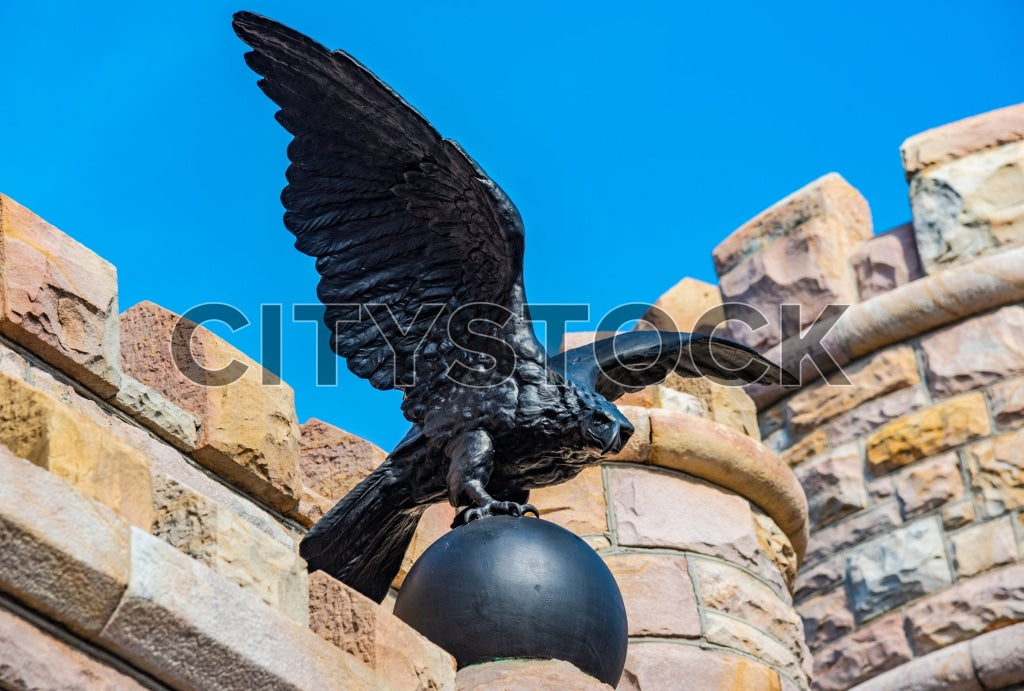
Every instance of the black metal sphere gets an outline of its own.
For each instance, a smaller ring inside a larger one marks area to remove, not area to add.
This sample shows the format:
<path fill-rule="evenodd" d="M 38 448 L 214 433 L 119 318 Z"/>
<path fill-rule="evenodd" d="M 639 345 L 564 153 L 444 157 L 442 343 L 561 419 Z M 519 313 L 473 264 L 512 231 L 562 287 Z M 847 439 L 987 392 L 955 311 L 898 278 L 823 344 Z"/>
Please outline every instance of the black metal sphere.
<path fill-rule="evenodd" d="M 603 682 L 616 686 L 623 669 L 627 644 L 627 621 L 622 597 L 614 578 L 600 557 L 583 540 L 553 523 L 529 517 L 492 516 L 477 520 L 451 531 L 432 545 L 411 568 L 397 597 L 394 613 L 455 657 L 460 666 L 511 657 L 566 660 Z"/>

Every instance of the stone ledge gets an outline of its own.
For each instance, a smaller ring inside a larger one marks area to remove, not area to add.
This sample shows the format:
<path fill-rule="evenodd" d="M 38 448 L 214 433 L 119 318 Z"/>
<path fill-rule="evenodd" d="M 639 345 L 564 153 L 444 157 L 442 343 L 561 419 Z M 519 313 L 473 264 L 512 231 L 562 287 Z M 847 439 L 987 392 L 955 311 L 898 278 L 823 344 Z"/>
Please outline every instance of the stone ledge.
<path fill-rule="evenodd" d="M 538 689 L 558 689 L 562 691 L 610 691 L 611 687 L 586 674 L 568 662 L 557 660 L 503 660 L 470 666 L 459 670 L 457 677 L 457 691 L 534 691 Z"/>
<path fill-rule="evenodd" d="M 681 645 L 669 642 L 631 642 L 627 655 L 626 666 L 618 688 L 622 691 L 641 691 L 645 689 L 723 689 L 769 691 L 781 691 L 782 683 L 779 673 L 762 662 L 743 655 L 719 649 L 707 649 L 693 645 Z M 687 686 L 681 686 L 685 677 Z"/>
<path fill-rule="evenodd" d="M 155 391 L 127 375 L 122 375 L 118 392 L 108 401 L 120 410 L 177 448 L 187 453 L 194 451 L 197 444 L 200 427 L 200 421 L 198 417 L 186 411 Z"/>

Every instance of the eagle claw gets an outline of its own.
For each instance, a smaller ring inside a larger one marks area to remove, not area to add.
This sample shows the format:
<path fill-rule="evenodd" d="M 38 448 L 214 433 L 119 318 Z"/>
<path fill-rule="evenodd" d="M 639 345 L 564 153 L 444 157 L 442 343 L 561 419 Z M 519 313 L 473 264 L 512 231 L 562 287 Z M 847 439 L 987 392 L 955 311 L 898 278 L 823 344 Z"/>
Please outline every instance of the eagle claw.
<path fill-rule="evenodd" d="M 530 513 L 539 518 L 539 510 L 531 504 L 521 504 L 516 502 L 492 500 L 479 507 L 469 507 L 461 511 L 456 517 L 451 528 L 462 526 L 483 517 L 497 515 L 505 515 L 519 517 Z"/>

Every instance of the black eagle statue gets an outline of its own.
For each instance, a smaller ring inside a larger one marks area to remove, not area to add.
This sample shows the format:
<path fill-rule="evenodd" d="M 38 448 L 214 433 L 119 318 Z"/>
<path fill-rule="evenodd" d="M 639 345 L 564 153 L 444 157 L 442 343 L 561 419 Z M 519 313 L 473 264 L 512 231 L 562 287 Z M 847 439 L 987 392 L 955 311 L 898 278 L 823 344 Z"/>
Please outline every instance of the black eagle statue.
<path fill-rule="evenodd" d="M 262 16 L 240 11 L 232 22 L 237 35 L 253 49 L 244 59 L 262 78 L 257 84 L 280 108 L 275 117 L 294 137 L 289 146 L 284 224 L 296 237 L 296 249 L 316 257 L 319 299 L 326 305 L 325 320 L 332 333 L 331 346 L 352 371 L 379 389 L 401 389 L 402 411 L 413 426 L 385 461 L 310 529 L 299 547 L 311 570 L 322 569 L 378 602 L 385 597 L 425 507 L 445 499 L 461 510 L 457 523 L 495 514 L 519 515 L 537 511 L 527 503 L 529 490 L 563 482 L 625 444 L 635 429 L 612 402 L 623 394 L 663 381 L 670 372 L 778 384 L 792 378 L 745 346 L 705 335 L 650 331 L 629 332 L 557 355 L 548 355 L 533 333 L 523 285 L 524 230 L 520 215 L 508 197 L 453 140 L 442 138 L 421 114 L 346 52 L 329 50 L 304 35 Z"/>

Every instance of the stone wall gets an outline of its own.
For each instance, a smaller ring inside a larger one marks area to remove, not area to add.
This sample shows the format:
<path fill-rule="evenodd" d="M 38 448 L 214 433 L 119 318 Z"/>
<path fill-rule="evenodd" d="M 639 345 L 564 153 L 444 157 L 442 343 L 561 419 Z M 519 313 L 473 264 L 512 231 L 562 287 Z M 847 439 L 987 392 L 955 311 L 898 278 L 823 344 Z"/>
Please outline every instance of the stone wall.
<path fill-rule="evenodd" d="M 813 655 L 813 688 L 1000 688 L 1024 681 L 1024 563 L 1024 232 L 1024 105 L 995 111 L 910 137 L 901 149 L 908 181 L 913 222 L 873 236 L 867 202 L 839 176 L 831 174 L 794 193 L 740 228 L 714 251 L 724 298 L 766 311 L 768 324 L 757 330 L 734 324 L 734 335 L 803 374 L 803 387 L 780 399 L 781 392 L 751 387 L 765 443 L 793 467 L 807 495 L 812 532 L 794 596 Z M 809 327 L 829 303 L 851 306 L 802 341 L 793 319 L 786 334 L 779 327 L 779 302 L 801 306 L 800 328 Z"/>

